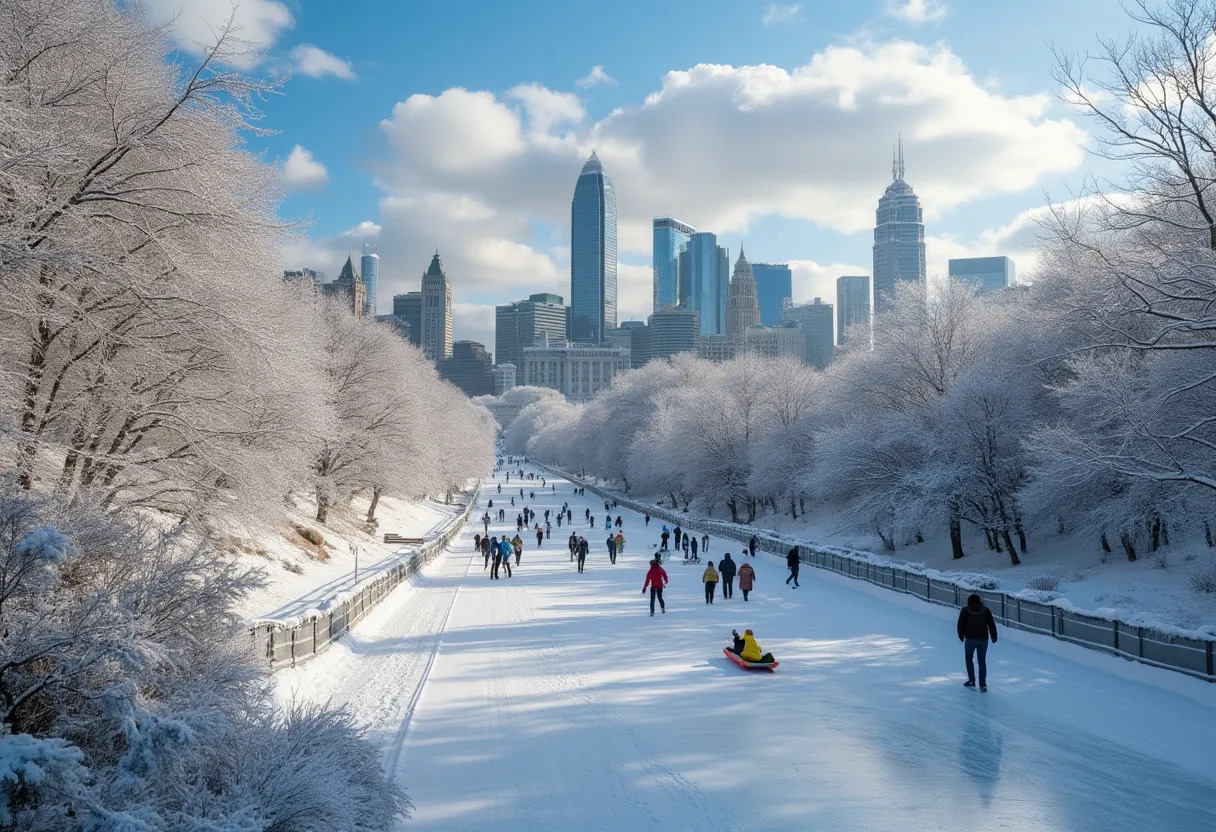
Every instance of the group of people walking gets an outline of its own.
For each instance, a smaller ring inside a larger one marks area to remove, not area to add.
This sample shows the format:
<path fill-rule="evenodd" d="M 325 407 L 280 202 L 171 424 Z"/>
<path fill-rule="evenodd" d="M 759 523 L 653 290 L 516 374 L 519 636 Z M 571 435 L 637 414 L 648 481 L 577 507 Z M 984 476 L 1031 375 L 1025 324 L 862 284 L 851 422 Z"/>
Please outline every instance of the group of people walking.
<path fill-rule="evenodd" d="M 726 553 L 715 568 L 713 561 L 709 561 L 702 575 L 706 604 L 713 604 L 718 583 L 722 584 L 722 599 L 733 598 L 734 582 L 737 575 L 739 582 L 739 588 L 746 602 L 755 583 L 755 569 L 746 561 L 738 567 L 731 557 L 730 553 Z"/>

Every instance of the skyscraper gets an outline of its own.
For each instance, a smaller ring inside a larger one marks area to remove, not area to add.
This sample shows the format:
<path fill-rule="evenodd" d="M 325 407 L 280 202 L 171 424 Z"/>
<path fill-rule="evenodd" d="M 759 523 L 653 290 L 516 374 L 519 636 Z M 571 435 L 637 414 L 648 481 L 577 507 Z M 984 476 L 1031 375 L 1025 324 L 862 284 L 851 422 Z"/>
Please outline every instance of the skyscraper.
<path fill-rule="evenodd" d="M 439 375 L 462 390 L 469 397 L 493 394 L 494 388 L 491 356 L 481 343 L 470 341 L 460 341 L 453 344 L 452 355 L 438 363 Z"/>
<path fill-rule="evenodd" d="M 686 250 L 691 236 L 696 231 L 692 226 L 670 217 L 662 217 L 653 219 L 652 257 L 653 269 L 653 311 L 657 311 L 664 307 L 677 304 L 679 300 L 679 257 L 681 252 Z"/>
<path fill-rule="evenodd" d="M 760 314 L 757 298 L 757 283 L 753 276 L 752 268 L 746 258 L 741 244 L 740 250 L 729 285 L 725 327 L 725 335 L 731 339 L 742 340 L 748 328 L 760 324 Z"/>
<path fill-rule="evenodd" d="M 594 150 L 578 176 L 571 209 L 571 339 L 582 342 L 601 343 L 607 330 L 617 326 L 617 207 L 614 189 Z"/>
<path fill-rule="evenodd" d="M 837 327 L 836 340 L 837 344 L 843 344 L 846 328 L 853 325 L 870 323 L 870 276 L 840 276 L 837 281 Z"/>
<path fill-rule="evenodd" d="M 522 367 L 523 348 L 536 345 L 547 332 L 551 341 L 566 340 L 568 328 L 569 308 L 563 305 L 563 297 L 553 294 L 541 293 L 532 295 L 526 300 L 497 306 L 495 318 L 495 360 L 500 364 L 509 362 Z"/>
<path fill-rule="evenodd" d="M 880 199 L 877 209 L 873 251 L 873 310 L 880 313 L 894 296 L 896 281 L 925 281 L 926 273 L 923 214 L 919 201 L 913 190 L 904 180 L 904 161 L 901 139 L 893 160 L 893 180 Z"/>
<path fill-rule="evenodd" d="M 832 305 L 823 303 L 817 296 L 812 303 L 792 306 L 784 310 L 784 321 L 795 323 L 803 331 L 804 339 L 803 363 L 823 369 L 831 362 L 834 356 L 834 341 L 833 334 L 834 318 Z"/>
<path fill-rule="evenodd" d="M 782 321 L 782 311 L 787 301 L 792 300 L 792 273 L 788 264 L 754 263 L 751 268 L 755 279 L 760 318 L 760 323 L 765 326 L 779 326 Z"/>
<path fill-rule="evenodd" d="M 437 251 L 422 279 L 421 298 L 422 302 L 421 329 L 421 344 L 424 354 L 429 360 L 438 362 L 451 357 L 453 345 L 453 327 L 452 294 L 451 286 L 443 269 L 439 255 Z"/>
<path fill-rule="evenodd" d="M 364 243 L 361 261 L 361 276 L 364 283 L 366 296 L 363 315 L 373 317 L 377 314 L 377 305 L 376 301 L 377 293 L 379 257 L 377 248 Z"/>
<path fill-rule="evenodd" d="M 403 321 L 410 327 L 410 341 L 414 346 L 421 347 L 422 315 L 422 295 L 420 291 L 415 291 L 393 296 L 393 316 Z"/>
<path fill-rule="evenodd" d="M 648 322 L 649 336 L 648 358 L 652 360 L 666 358 L 681 352 L 696 350 L 696 339 L 699 329 L 699 317 L 696 311 L 683 307 L 665 307 L 651 315 Z"/>
<path fill-rule="evenodd" d="M 716 234 L 706 232 L 697 232 L 691 235 L 687 248 L 679 257 L 679 305 L 699 313 L 700 335 L 725 334 L 726 308 L 730 269 L 727 249 L 717 244 Z"/>
<path fill-rule="evenodd" d="M 958 280 L 973 286 L 981 293 L 990 293 L 1013 287 L 1016 282 L 1016 270 L 1013 261 L 1009 257 L 998 256 L 996 257 L 964 258 L 949 259 L 948 264 L 948 272 L 951 279 Z"/>

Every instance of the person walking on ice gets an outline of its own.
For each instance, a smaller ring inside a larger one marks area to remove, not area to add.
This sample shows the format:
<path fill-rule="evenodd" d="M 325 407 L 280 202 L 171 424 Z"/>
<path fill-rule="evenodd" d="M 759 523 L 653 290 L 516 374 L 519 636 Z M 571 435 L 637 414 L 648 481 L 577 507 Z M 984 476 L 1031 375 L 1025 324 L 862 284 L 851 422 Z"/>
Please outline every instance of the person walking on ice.
<path fill-rule="evenodd" d="M 662 613 L 665 613 L 665 603 L 663 597 L 663 590 L 668 582 L 668 575 L 660 564 L 658 558 L 652 560 L 644 582 L 642 592 L 644 596 L 648 588 L 650 589 L 650 615 L 654 616 L 654 609 L 656 598 L 660 606 Z"/>
<path fill-rule="evenodd" d="M 794 589 L 799 587 L 798 579 L 800 564 L 798 546 L 793 546 L 787 555 L 787 565 L 791 573 L 785 582 L 788 586 L 792 580 Z"/>
<path fill-rule="evenodd" d="M 585 567 L 585 563 L 589 550 L 589 545 L 585 537 L 580 536 L 578 541 L 577 548 L 578 553 L 577 560 L 577 571 L 583 574 Z"/>
<path fill-rule="evenodd" d="M 714 595 L 719 576 L 712 561 L 709 561 L 702 577 L 705 589 L 705 600 L 706 604 L 712 604 L 714 601 Z"/>
<path fill-rule="evenodd" d="M 616 542 L 615 537 L 611 534 L 608 535 L 606 542 L 607 549 L 611 564 L 615 564 L 616 556 Z"/>
<path fill-rule="evenodd" d="M 718 569 L 722 586 L 722 596 L 724 599 L 733 597 L 733 584 L 736 574 L 736 565 L 728 551 L 719 563 Z"/>
<path fill-rule="evenodd" d="M 535 531 L 537 542 L 538 550 L 541 546 L 544 538 L 544 531 L 538 523 L 535 527 Z"/>
<path fill-rule="evenodd" d="M 994 645 L 997 641 L 997 630 L 992 612 L 984 605 L 981 597 L 977 594 L 970 594 L 966 605 L 960 612 L 957 624 L 957 634 L 959 639 L 965 646 L 965 661 L 968 679 L 964 684 L 965 687 L 976 687 L 976 675 L 972 656 L 978 658 L 979 672 L 979 690 L 985 693 L 987 689 L 986 680 L 987 674 L 986 659 L 989 637 Z"/>
<path fill-rule="evenodd" d="M 622 554 L 625 544 L 625 539 L 622 532 L 618 531 L 615 537 L 616 549 L 616 554 L 618 555 Z M 615 563 L 615 557 L 612 562 Z"/>
<path fill-rule="evenodd" d="M 738 573 L 739 587 L 742 593 L 745 603 L 748 599 L 749 593 L 753 587 L 755 578 L 755 573 L 750 563 L 745 561 L 739 568 Z"/>
<path fill-rule="evenodd" d="M 516 566 L 519 566 L 523 548 L 523 540 L 518 534 L 512 539 L 511 544 L 515 558 L 515 562 Z M 510 572 L 508 568 L 508 575 L 510 578 Z"/>
<path fill-rule="evenodd" d="M 668 544 L 670 533 L 665 525 L 662 528 L 660 537 L 661 539 L 661 551 L 668 551 Z"/>

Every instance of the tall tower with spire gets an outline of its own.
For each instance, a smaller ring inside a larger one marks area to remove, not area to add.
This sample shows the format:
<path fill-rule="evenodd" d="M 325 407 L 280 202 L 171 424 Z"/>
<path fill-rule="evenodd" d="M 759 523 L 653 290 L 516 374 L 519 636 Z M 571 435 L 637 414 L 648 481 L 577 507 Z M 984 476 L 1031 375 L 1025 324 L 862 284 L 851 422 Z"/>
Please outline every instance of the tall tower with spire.
<path fill-rule="evenodd" d="M 424 354 L 429 360 L 437 362 L 452 357 L 453 335 L 452 291 L 437 249 L 432 260 L 421 281 L 421 344 Z"/>
<path fill-rule="evenodd" d="M 617 204 L 613 185 L 594 150 L 580 172 L 572 200 L 570 269 L 571 289 L 570 336 L 572 340 L 600 344 L 606 339 L 608 330 L 617 327 Z"/>
<path fill-rule="evenodd" d="M 741 243 L 739 255 L 729 284 L 726 311 L 726 337 L 742 342 L 749 326 L 760 325 L 760 315 L 757 297 L 757 288 L 751 265 L 747 260 Z"/>
<path fill-rule="evenodd" d="M 879 200 L 876 216 L 873 251 L 873 311 L 880 312 L 889 305 L 894 296 L 896 283 L 902 281 L 924 282 L 926 278 L 923 214 L 919 200 L 911 187 L 904 181 L 905 169 L 901 136 L 893 150 L 892 182 Z"/>

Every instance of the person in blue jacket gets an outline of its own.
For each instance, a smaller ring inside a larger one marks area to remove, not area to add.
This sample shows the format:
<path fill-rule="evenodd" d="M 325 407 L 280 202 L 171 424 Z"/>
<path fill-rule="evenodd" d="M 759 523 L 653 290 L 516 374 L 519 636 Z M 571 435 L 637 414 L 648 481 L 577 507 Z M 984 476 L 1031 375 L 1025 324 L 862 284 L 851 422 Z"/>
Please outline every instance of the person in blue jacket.
<path fill-rule="evenodd" d="M 505 566 L 508 578 L 512 576 L 510 561 L 514 553 L 514 548 L 512 542 L 504 537 L 500 542 L 499 546 L 502 565 Z"/>

